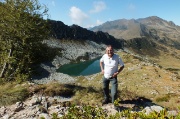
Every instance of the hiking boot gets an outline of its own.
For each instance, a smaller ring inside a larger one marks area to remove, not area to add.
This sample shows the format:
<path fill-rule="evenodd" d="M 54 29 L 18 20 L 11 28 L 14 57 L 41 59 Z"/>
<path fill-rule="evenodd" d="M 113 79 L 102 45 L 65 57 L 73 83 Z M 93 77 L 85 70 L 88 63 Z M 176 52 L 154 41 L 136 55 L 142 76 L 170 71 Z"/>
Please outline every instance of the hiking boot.
<path fill-rule="evenodd" d="M 110 100 L 106 100 L 108 99 L 104 100 L 103 99 L 102 105 L 110 103 Z"/>

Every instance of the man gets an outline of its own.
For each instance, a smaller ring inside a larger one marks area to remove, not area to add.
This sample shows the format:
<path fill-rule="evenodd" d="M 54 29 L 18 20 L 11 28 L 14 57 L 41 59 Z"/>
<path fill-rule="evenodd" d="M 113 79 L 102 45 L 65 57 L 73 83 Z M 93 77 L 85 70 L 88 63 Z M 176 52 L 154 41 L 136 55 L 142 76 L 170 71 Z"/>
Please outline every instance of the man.
<path fill-rule="evenodd" d="M 106 54 L 104 54 L 100 60 L 100 66 L 102 74 L 104 74 L 103 79 L 103 86 L 104 98 L 105 98 L 103 102 L 103 104 L 107 104 L 107 103 L 111 102 L 114 103 L 114 102 L 117 98 L 117 87 L 118 89 L 117 75 L 123 70 L 124 66 L 124 64 L 121 58 L 116 54 L 114 54 L 113 47 L 110 45 L 108 45 L 106 49 Z M 111 96 L 112 100 L 110 101 L 109 90 L 109 84 L 111 81 Z M 120 67 L 118 70 L 118 66 L 120 65 Z"/>

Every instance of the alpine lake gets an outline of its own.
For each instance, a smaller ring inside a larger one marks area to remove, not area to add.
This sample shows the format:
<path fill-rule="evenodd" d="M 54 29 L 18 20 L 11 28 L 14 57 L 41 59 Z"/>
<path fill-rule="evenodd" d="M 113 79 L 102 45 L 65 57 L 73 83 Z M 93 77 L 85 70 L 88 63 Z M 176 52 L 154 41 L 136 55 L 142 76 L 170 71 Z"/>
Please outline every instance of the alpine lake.
<path fill-rule="evenodd" d="M 92 60 L 90 60 L 76 63 L 72 63 L 63 65 L 58 69 L 57 68 L 57 72 L 59 72 L 70 75 L 71 76 L 85 76 L 94 74 L 100 72 L 100 67 L 99 63 L 100 61 L 100 57 Z"/>

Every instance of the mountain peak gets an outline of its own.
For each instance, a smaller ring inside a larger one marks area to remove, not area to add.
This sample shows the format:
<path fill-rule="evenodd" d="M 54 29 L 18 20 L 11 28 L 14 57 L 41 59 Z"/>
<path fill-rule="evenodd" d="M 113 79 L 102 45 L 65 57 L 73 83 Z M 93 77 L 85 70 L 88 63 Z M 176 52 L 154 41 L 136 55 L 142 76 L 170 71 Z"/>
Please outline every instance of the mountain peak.
<path fill-rule="evenodd" d="M 180 27 L 176 25 L 171 21 L 167 21 L 157 16 L 149 16 L 149 17 L 137 19 L 132 19 L 128 20 L 126 19 L 122 19 L 111 21 L 105 23 L 100 26 L 97 26 L 91 29 L 91 30 L 96 31 L 101 31 L 106 32 L 118 39 L 118 38 L 122 38 L 126 40 L 130 40 L 130 39 L 147 37 L 148 38 L 153 39 L 160 42 L 170 46 L 174 46 L 178 48 L 180 48 L 178 44 L 180 44 L 179 37 L 180 39 Z"/>

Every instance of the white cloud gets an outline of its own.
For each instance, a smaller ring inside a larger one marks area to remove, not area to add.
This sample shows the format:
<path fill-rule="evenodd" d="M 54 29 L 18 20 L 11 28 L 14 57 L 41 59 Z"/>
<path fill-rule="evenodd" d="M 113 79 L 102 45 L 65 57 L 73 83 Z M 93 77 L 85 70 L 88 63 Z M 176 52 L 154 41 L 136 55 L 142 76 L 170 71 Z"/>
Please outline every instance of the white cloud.
<path fill-rule="evenodd" d="M 93 3 L 94 5 L 92 10 L 90 10 L 90 13 L 96 13 L 100 12 L 105 9 L 106 9 L 106 4 L 102 1 L 97 1 Z"/>
<path fill-rule="evenodd" d="M 86 14 L 82 11 L 80 11 L 82 10 L 74 6 L 70 8 L 70 14 L 69 15 L 73 23 L 73 24 L 77 24 L 78 25 L 83 26 L 88 18 L 88 15 Z"/>
<path fill-rule="evenodd" d="M 89 15 L 84 12 L 79 8 L 75 6 L 73 6 L 70 8 L 70 12 L 69 15 L 73 24 L 76 24 L 82 27 L 87 28 L 93 27 L 96 26 L 101 25 L 103 22 L 98 19 L 96 21 L 92 21 L 92 20 Z M 105 9 L 106 7 L 105 3 L 103 2 L 94 2 L 94 9 L 90 11 L 92 12 L 90 13 L 96 13 L 101 11 Z"/>

